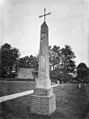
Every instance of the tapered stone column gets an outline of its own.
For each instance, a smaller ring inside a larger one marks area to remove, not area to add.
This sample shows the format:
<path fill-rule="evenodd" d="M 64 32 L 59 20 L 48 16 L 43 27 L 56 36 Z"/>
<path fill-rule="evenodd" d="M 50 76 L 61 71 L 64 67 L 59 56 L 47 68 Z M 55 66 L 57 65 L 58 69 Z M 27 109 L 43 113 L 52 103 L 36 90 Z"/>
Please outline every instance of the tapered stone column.
<path fill-rule="evenodd" d="M 39 59 L 38 77 L 38 79 L 36 79 L 36 88 L 34 89 L 34 93 L 31 97 L 31 106 L 30 110 L 32 114 L 33 113 L 43 115 L 49 115 L 55 111 L 56 109 L 56 101 L 55 94 L 53 92 L 53 88 L 51 86 L 51 81 L 49 75 L 49 45 L 48 40 L 49 42 L 48 37 L 48 27 L 45 21 L 44 21 L 42 25 L 41 26 L 40 44 Z"/>
<path fill-rule="evenodd" d="M 38 79 L 36 81 L 36 87 L 39 88 L 44 88 L 45 89 L 50 88 L 51 84 L 51 82 L 49 76 L 49 51 L 47 50 L 49 50 L 48 35 L 48 27 L 46 23 L 44 22 L 41 27 L 41 31 L 40 42 L 40 47 L 39 58 L 39 62 L 38 75 Z"/>

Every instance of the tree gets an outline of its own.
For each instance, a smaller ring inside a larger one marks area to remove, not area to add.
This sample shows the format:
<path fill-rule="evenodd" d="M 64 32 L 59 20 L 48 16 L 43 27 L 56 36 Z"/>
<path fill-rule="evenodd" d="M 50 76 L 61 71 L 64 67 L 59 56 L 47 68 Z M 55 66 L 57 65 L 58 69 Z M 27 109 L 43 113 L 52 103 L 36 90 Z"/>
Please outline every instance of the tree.
<path fill-rule="evenodd" d="M 52 69 L 51 71 L 50 69 L 50 77 L 53 78 L 55 77 L 56 78 L 59 80 L 63 81 L 64 82 L 68 81 L 70 78 L 69 72 L 70 73 L 74 73 L 75 71 L 75 63 L 74 59 L 75 57 L 74 53 L 69 45 L 65 45 L 65 47 L 61 49 L 60 48 L 59 46 L 54 46 L 53 48 L 49 47 L 50 51 L 49 49 L 49 59 Z"/>
<path fill-rule="evenodd" d="M 31 68 L 33 68 L 37 70 L 38 70 L 38 58 L 34 56 L 31 55 L 30 58 L 30 62 L 29 63 Z"/>
<path fill-rule="evenodd" d="M 62 66 L 67 73 L 71 73 L 69 72 L 74 73 L 75 71 L 75 63 L 74 59 L 75 57 L 74 53 L 69 45 L 65 45 L 65 48 L 63 48 L 62 47 L 61 52 Z"/>
<path fill-rule="evenodd" d="M 17 63 L 20 55 L 19 50 L 15 48 L 12 48 L 10 44 L 6 43 L 5 44 L 1 46 L 0 51 L 0 56 L 1 60 L 0 67 L 0 77 L 7 78 L 8 77 L 12 77 L 13 73 L 13 67 L 15 71 L 17 71 L 16 66 L 17 68 Z"/>
<path fill-rule="evenodd" d="M 53 49 L 50 45 L 49 50 L 49 58 L 50 66 L 52 70 L 56 70 L 54 69 L 56 68 L 59 63 L 60 65 L 60 47 L 55 45 L 54 44 Z"/>
<path fill-rule="evenodd" d="M 89 77 L 89 68 L 87 67 L 85 63 L 80 63 L 77 67 L 77 79 L 79 82 L 83 82 L 84 83 L 89 82 L 87 77 Z"/>
<path fill-rule="evenodd" d="M 33 68 L 37 70 L 38 70 L 38 58 L 34 56 L 30 55 L 30 56 L 31 57 L 27 56 L 20 58 L 19 65 L 19 67 L 29 68 Z"/>
<path fill-rule="evenodd" d="M 25 57 L 20 58 L 19 63 L 19 67 L 29 68 L 30 66 L 29 67 L 30 57 L 29 56 L 25 56 Z"/>

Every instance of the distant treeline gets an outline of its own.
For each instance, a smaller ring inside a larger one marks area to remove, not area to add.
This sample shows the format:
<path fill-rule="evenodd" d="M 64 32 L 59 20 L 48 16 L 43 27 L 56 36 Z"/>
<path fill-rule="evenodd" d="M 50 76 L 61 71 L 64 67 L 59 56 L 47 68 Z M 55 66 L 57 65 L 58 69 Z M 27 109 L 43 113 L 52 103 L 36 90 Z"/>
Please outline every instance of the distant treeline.
<path fill-rule="evenodd" d="M 49 46 L 49 58 L 50 74 L 50 78 L 55 81 L 55 80 L 59 80 L 61 83 L 72 82 L 79 82 L 83 83 L 86 82 L 87 84 L 89 77 L 89 69 L 86 65 L 85 63 L 80 63 L 77 67 L 75 64 L 75 59 L 76 57 L 72 49 L 69 45 L 66 45 L 62 48 L 59 47 L 61 46 L 54 45 L 53 47 Z M 29 56 L 21 57 L 19 50 L 19 49 L 12 47 L 10 44 L 6 43 L 2 45 L 0 49 L 0 59 L 1 57 L 0 64 L 0 77 L 3 78 L 15 78 L 18 72 L 19 68 L 31 68 L 35 69 L 36 72 L 38 72 L 38 68 L 39 54 L 36 56 L 31 55 Z"/>

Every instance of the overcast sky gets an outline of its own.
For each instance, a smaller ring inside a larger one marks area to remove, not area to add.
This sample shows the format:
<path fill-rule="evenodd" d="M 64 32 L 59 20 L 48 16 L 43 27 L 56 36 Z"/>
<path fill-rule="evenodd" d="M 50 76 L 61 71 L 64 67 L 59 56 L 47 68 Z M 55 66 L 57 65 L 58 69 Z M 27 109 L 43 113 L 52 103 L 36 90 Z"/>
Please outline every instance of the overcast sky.
<path fill-rule="evenodd" d="M 66 43 L 66 45 L 70 45 L 72 49 L 75 53 L 76 57 L 76 61 L 77 65 L 79 62 L 85 62 L 88 66 L 88 53 L 89 55 L 88 48 L 88 31 L 89 33 L 88 26 L 88 5 L 86 1 L 87 0 L 0 0 L 0 45 L 2 45 L 4 43 L 9 43 L 14 47 L 18 48 L 21 54 L 21 56 L 23 56 L 37 55 L 39 51 L 40 37 L 40 27 L 43 22 L 43 18 L 39 19 L 38 16 L 43 14 L 43 9 L 46 8 L 47 10 L 47 12 L 52 12 L 52 14 L 48 16 L 47 17 L 47 23 L 49 27 L 49 45 L 54 46 L 52 45 L 57 45 L 61 47 L 62 48 Z"/>

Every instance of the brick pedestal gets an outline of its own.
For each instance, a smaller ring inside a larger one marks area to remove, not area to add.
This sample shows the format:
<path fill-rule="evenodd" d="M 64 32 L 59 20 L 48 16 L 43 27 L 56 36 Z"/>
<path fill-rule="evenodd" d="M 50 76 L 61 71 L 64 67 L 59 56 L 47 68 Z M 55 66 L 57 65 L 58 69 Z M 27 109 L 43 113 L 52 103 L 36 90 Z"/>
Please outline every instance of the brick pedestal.
<path fill-rule="evenodd" d="M 56 103 L 55 94 L 53 94 L 52 89 L 53 88 L 47 89 L 38 89 L 38 88 L 33 91 L 35 92 L 31 97 L 31 99 L 30 112 L 35 114 L 44 115 L 49 115 L 53 113 L 56 109 Z"/>

